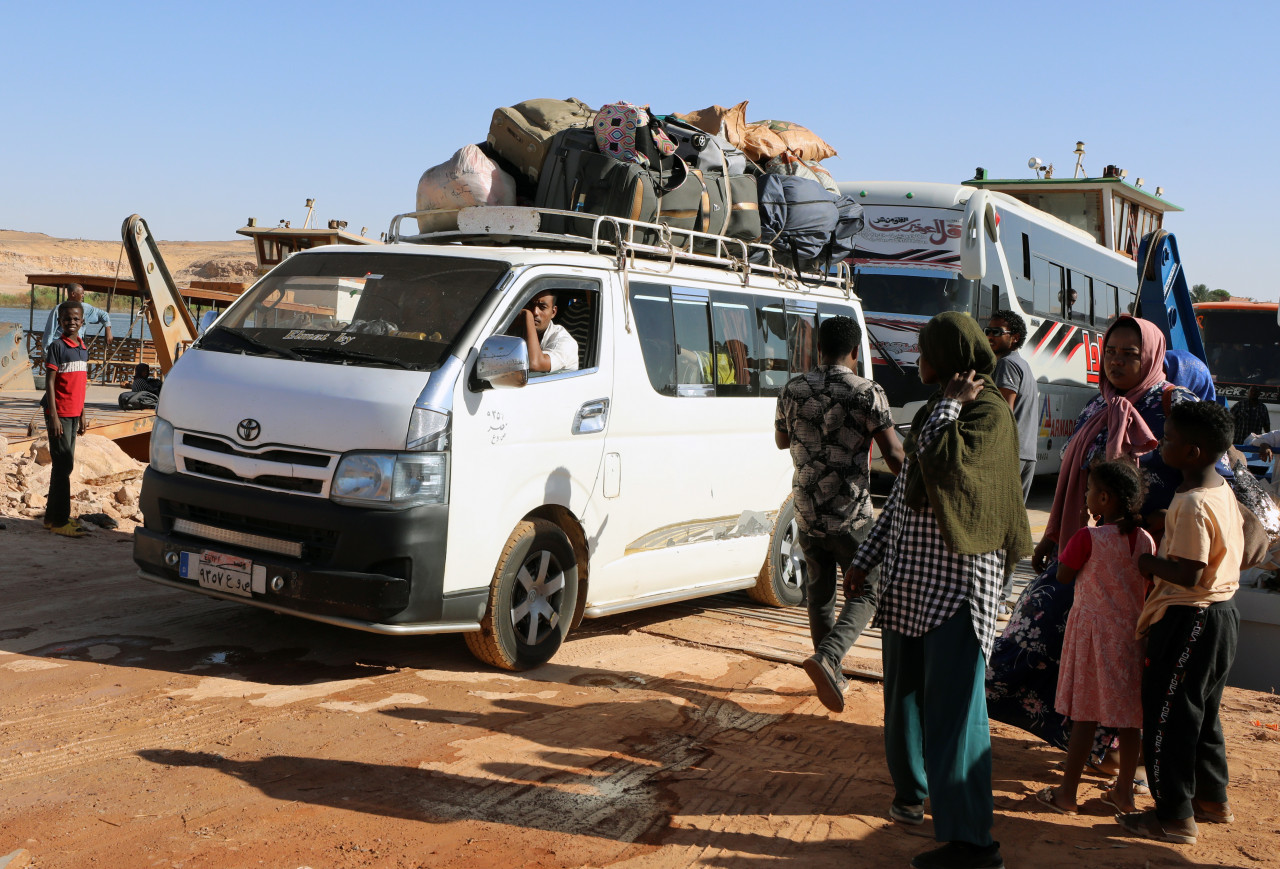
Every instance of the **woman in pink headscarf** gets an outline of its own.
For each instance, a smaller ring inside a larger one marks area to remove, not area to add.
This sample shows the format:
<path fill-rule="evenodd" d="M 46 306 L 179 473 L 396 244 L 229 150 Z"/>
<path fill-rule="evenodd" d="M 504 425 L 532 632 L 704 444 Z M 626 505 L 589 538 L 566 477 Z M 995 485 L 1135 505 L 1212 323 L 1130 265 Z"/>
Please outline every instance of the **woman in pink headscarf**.
<path fill-rule="evenodd" d="M 1122 315 L 1105 334 L 1099 395 L 1086 405 L 1063 452 L 1063 461 L 1050 518 L 1032 561 L 1040 575 L 1021 596 L 1002 636 L 996 639 L 987 680 L 988 716 L 1024 729 L 1065 750 L 1072 721 L 1054 710 L 1060 657 L 1067 619 L 1074 599 L 1074 586 L 1056 582 L 1056 552 L 1076 531 L 1088 524 L 1084 496 L 1090 466 L 1095 462 L 1123 457 L 1134 460 L 1146 473 L 1149 493 L 1142 509 L 1149 530 L 1158 541 L 1164 514 L 1181 479 L 1181 473 L 1164 464 L 1156 447 L 1163 433 L 1166 407 L 1198 398 L 1193 392 L 1165 381 L 1165 339 L 1154 323 Z M 1100 729 L 1093 760 L 1099 761 L 1111 741 L 1107 732 Z"/>

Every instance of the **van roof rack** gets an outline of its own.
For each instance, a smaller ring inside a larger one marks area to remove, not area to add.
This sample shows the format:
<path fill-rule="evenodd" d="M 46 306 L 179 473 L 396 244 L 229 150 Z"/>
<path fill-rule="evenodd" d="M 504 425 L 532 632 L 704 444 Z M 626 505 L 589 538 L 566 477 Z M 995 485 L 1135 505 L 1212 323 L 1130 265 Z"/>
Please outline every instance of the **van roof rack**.
<path fill-rule="evenodd" d="M 460 209 L 419 211 L 397 214 L 392 218 L 387 235 L 387 243 L 450 243 L 483 242 L 502 246 L 518 240 L 521 246 L 551 249 L 579 249 L 595 254 L 615 255 L 621 269 L 637 259 L 686 263 L 726 269 L 740 275 L 743 286 L 748 286 L 752 275 L 774 277 L 790 288 L 806 291 L 823 287 L 834 289 L 850 297 L 853 291 L 853 272 L 844 260 L 838 263 L 834 272 L 801 271 L 777 261 L 773 247 L 717 235 L 622 218 L 577 212 L 522 206 L 477 206 Z M 548 232 L 541 228 L 546 217 L 583 227 L 581 233 Z M 399 228 L 404 219 L 412 219 L 429 231 L 403 235 Z"/>

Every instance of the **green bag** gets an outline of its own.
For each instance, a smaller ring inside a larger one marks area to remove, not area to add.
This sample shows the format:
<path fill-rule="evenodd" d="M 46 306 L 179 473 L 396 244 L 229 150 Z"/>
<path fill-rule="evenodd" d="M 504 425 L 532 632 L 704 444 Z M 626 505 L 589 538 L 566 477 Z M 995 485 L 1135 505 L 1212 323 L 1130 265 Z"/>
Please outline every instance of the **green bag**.
<path fill-rule="evenodd" d="M 514 167 L 531 182 L 537 182 L 547 156 L 548 146 L 553 136 L 559 131 L 576 127 L 590 127 L 596 112 L 580 100 L 571 98 L 566 100 L 548 99 L 533 99 L 495 110 L 486 142 L 495 152 Z"/>

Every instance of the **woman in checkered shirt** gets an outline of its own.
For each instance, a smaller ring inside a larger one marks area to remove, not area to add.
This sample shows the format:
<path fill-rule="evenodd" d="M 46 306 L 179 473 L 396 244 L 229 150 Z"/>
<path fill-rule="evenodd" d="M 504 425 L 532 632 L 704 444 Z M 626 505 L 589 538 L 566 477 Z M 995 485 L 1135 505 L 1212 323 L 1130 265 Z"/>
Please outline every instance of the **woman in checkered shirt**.
<path fill-rule="evenodd" d="M 1003 867 L 999 846 L 990 836 L 993 816 L 990 741 L 983 677 L 996 633 L 996 617 L 1006 567 L 1031 551 L 1031 541 L 1022 494 L 1017 430 L 1008 405 L 992 380 L 996 360 L 979 326 L 968 316 L 950 312 L 936 316 L 921 330 L 919 373 L 923 383 L 942 385 L 916 415 L 905 448 L 908 458 L 876 525 L 845 573 L 846 593 L 857 596 L 871 567 L 881 565 L 880 597 L 875 624 L 881 628 L 885 679 L 885 740 L 887 761 L 896 792 L 888 814 L 902 823 L 922 824 L 925 796 L 930 798 L 935 837 L 946 845 L 915 857 L 912 867 Z"/>

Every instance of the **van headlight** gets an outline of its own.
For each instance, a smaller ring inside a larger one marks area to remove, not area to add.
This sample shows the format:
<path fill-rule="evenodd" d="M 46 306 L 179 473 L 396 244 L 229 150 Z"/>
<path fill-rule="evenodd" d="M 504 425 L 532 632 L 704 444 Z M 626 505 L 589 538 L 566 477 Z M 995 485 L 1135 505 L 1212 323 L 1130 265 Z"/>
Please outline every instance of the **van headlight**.
<path fill-rule="evenodd" d="M 149 457 L 150 467 L 156 471 L 165 474 L 171 474 L 177 471 L 174 449 L 174 426 L 160 417 L 156 415 L 150 437 Z"/>
<path fill-rule="evenodd" d="M 428 504 L 446 504 L 448 496 L 448 468 L 447 453 L 350 453 L 341 458 L 331 485 L 330 498 L 336 502 L 358 506 L 391 509 L 397 509 Z"/>

